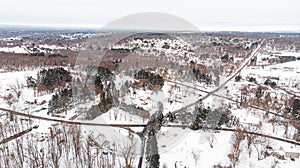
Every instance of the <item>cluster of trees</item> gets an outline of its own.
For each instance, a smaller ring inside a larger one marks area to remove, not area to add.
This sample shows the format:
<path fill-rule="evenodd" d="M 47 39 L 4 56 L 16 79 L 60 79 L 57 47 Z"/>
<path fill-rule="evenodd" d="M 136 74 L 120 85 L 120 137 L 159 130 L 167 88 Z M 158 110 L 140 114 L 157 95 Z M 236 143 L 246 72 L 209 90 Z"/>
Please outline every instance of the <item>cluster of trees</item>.
<path fill-rule="evenodd" d="M 297 59 L 295 56 L 280 56 L 279 59 L 280 59 L 280 63 L 290 62 L 293 61 L 299 60 L 299 56 Z"/>
<path fill-rule="evenodd" d="M 93 119 L 102 114 L 106 112 L 113 107 L 118 105 L 118 99 L 116 98 L 117 94 L 115 89 L 115 85 L 113 81 L 112 80 L 112 72 L 107 68 L 106 68 L 99 66 L 89 66 L 87 69 L 88 72 L 93 72 L 91 73 L 87 73 L 87 77 L 86 77 L 84 86 L 88 85 L 90 86 L 94 86 L 95 90 L 94 90 L 96 95 L 100 95 L 100 101 L 97 105 L 93 105 L 86 113 L 85 115 L 86 119 Z M 89 98 L 90 93 L 86 93 L 85 96 Z"/>
<path fill-rule="evenodd" d="M 137 72 L 134 76 L 136 79 L 146 79 L 147 81 L 147 83 L 149 86 L 154 85 L 158 85 L 162 86 L 164 85 L 164 81 L 162 77 L 158 74 L 157 75 L 147 71 L 143 69 L 141 69 L 141 70 Z"/>
<path fill-rule="evenodd" d="M 243 128 L 243 129 L 238 128 L 232 135 L 231 141 L 232 145 L 231 152 L 227 155 L 230 161 L 230 166 L 228 167 L 237 167 L 240 162 L 243 161 L 241 157 L 242 153 L 247 153 L 249 158 L 256 156 L 258 161 L 264 159 L 269 156 L 274 152 L 272 146 L 271 148 L 271 143 L 272 141 L 266 137 L 259 136 L 254 134 L 246 133 L 243 131 L 256 132 L 261 132 L 261 125 L 257 125 L 257 126 L 254 125 L 250 126 L 250 124 L 247 128 Z M 252 152 L 255 151 L 255 153 Z"/>
<path fill-rule="evenodd" d="M 52 127 L 49 135 L 45 134 L 47 140 L 39 141 L 34 134 L 29 133 L 6 143 L 2 143 L 0 149 L 0 161 L 1 167 L 39 167 L 43 168 L 47 167 L 51 167 L 55 168 L 64 167 L 122 167 L 130 165 L 133 167 L 134 159 L 137 151 L 135 142 L 131 142 L 124 144 L 120 143 L 114 144 L 109 143 L 102 135 L 90 135 L 84 136 L 83 132 L 79 126 L 69 125 L 57 125 L 59 126 Z M 13 134 L 16 132 L 21 131 L 27 123 L 13 123 L 11 122 L 4 125 L 0 124 L 0 140 Z M 122 155 L 117 155 L 118 152 Z M 124 162 L 128 160 L 128 163 Z"/>
<path fill-rule="evenodd" d="M 252 77 L 250 77 L 249 80 L 249 82 L 257 83 L 257 82 L 256 78 Z"/>
<path fill-rule="evenodd" d="M 55 67 L 57 68 L 50 69 L 46 69 L 39 71 L 37 77 L 37 81 L 38 85 L 42 85 L 46 87 L 49 90 L 53 90 L 57 87 L 60 86 L 64 86 L 72 80 L 72 76 L 71 76 L 70 72 L 61 67 Z"/>
<path fill-rule="evenodd" d="M 67 88 L 62 90 L 57 93 L 54 94 L 48 104 L 48 114 L 58 113 L 62 113 L 63 112 L 67 113 L 67 110 L 71 108 L 72 106 L 72 88 Z"/>
<path fill-rule="evenodd" d="M 206 82 L 204 83 L 211 84 L 212 82 L 212 76 L 208 74 L 202 73 L 198 70 L 200 69 L 196 69 L 194 67 L 192 71 L 196 79 L 197 80 L 201 82 Z"/>
<path fill-rule="evenodd" d="M 228 110 L 214 109 L 213 111 L 209 108 L 211 107 L 206 108 L 200 107 L 196 107 L 194 111 L 193 112 L 193 118 L 192 123 L 189 127 L 193 130 L 197 130 L 204 127 L 210 127 L 208 128 L 214 127 L 218 127 L 229 122 L 231 118 L 230 111 Z M 209 114 L 211 115 L 208 115 Z"/>
<path fill-rule="evenodd" d="M 126 48 L 111 48 L 111 51 L 116 51 L 120 53 L 123 53 L 132 52 L 130 49 Z"/>
<path fill-rule="evenodd" d="M 41 52 L 33 52 L 35 53 L 31 53 L 30 56 L 45 56 L 45 53 Z"/>
<path fill-rule="evenodd" d="M 113 92 L 111 88 L 112 88 L 112 85 L 110 83 L 105 90 L 101 90 L 100 95 L 100 101 L 97 105 L 93 105 L 85 114 L 85 118 L 89 120 L 91 120 L 108 111 L 113 107 L 119 105 L 119 102 L 116 96 Z"/>
<path fill-rule="evenodd" d="M 257 81 L 255 77 L 251 77 L 247 80 L 250 82 L 254 82 L 253 83 L 257 84 Z M 235 82 L 238 82 L 243 78 L 239 75 L 237 75 L 235 78 Z"/>
<path fill-rule="evenodd" d="M 37 68 L 41 68 L 51 66 L 66 66 L 70 64 L 72 68 L 75 65 L 76 61 L 76 57 L 35 57 L 31 56 L 28 54 L 6 53 L 0 53 L 0 68 L 4 70 L 13 71 L 19 71 L 31 69 L 30 70 Z"/>
<path fill-rule="evenodd" d="M 58 57 L 67 58 L 68 56 L 67 55 L 63 55 L 58 53 L 53 53 L 55 54 L 49 54 L 48 56 L 49 58 L 54 57 Z"/>
<path fill-rule="evenodd" d="M 49 102 L 48 114 L 67 112 L 68 109 L 72 108 L 73 104 L 84 103 L 88 100 L 93 100 L 96 98 L 91 95 L 100 95 L 100 102 L 96 105 L 94 105 L 84 113 L 87 119 L 93 119 L 105 112 L 106 112 L 118 102 L 114 96 L 116 93 L 115 89 L 114 84 L 111 80 L 112 73 L 109 69 L 98 66 L 90 66 L 86 68 L 88 72 L 86 78 L 82 80 L 79 78 L 75 79 L 73 88 L 66 88 L 61 90 L 54 94 Z M 66 83 L 71 81 L 72 77 L 69 72 L 61 68 L 56 68 L 54 69 L 44 70 L 38 73 L 38 80 L 40 84 L 45 86 L 50 89 L 54 90 L 53 89 L 58 86 L 64 86 Z"/>
<path fill-rule="evenodd" d="M 87 74 L 84 81 L 85 84 L 90 86 L 93 85 L 94 85 L 101 88 L 102 86 L 103 88 L 103 82 L 110 80 L 111 80 L 112 74 L 112 72 L 107 68 L 105 68 L 101 66 L 88 66 L 86 70 L 87 72 Z"/>
<path fill-rule="evenodd" d="M 104 88 L 104 83 L 105 85 L 107 80 L 108 81 L 111 79 L 112 73 L 109 69 L 105 68 L 99 66 L 98 68 L 97 66 L 97 72 L 95 76 L 94 83 L 96 89 L 96 93 L 99 94 L 101 90 L 102 92 Z"/>
<path fill-rule="evenodd" d="M 190 127 L 191 129 L 196 130 L 197 130 L 203 127 L 205 123 L 205 121 L 209 112 L 211 111 L 210 107 L 209 106 L 206 110 L 206 108 L 196 107 L 193 113 L 193 121 L 191 126 Z"/>
<path fill-rule="evenodd" d="M 273 81 L 269 79 L 267 79 L 264 83 L 264 85 L 271 86 L 273 88 L 277 85 L 276 82 Z M 255 77 L 251 77 L 247 80 L 250 82 L 254 82 L 253 83 L 257 84 L 257 81 Z M 243 78 L 239 75 L 235 77 L 235 82 L 238 82 Z"/>
<path fill-rule="evenodd" d="M 88 110 L 85 112 L 85 117 L 87 120 L 91 120 L 96 118 L 97 117 L 103 113 L 101 112 L 98 105 L 92 105 L 92 107 Z"/>

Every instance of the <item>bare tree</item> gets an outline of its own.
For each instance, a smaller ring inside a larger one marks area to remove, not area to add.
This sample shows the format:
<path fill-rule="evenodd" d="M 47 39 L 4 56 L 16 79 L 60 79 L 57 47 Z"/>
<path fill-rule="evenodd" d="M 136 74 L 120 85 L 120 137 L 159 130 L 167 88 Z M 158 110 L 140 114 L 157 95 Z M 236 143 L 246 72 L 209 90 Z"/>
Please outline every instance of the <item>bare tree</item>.
<path fill-rule="evenodd" d="M 214 134 L 210 134 L 207 138 L 207 139 L 209 143 L 211 148 L 213 148 L 213 145 L 215 138 Z"/>
<path fill-rule="evenodd" d="M 247 143 L 247 146 L 249 158 L 251 157 L 252 149 L 252 145 L 257 137 L 257 135 L 251 134 L 245 134 L 246 139 Z M 257 132 L 258 128 L 259 127 L 253 126 L 249 126 L 248 129 L 248 131 L 253 132 Z"/>
<path fill-rule="evenodd" d="M 138 144 L 136 139 L 132 138 L 129 139 L 131 140 L 124 142 L 123 143 L 119 148 L 120 148 L 120 153 L 123 158 L 124 158 L 125 164 L 125 168 L 132 168 L 133 166 L 134 159 L 136 158 L 137 154 L 137 148 L 138 150 L 137 144 Z"/>
<path fill-rule="evenodd" d="M 15 148 L 14 152 L 16 153 L 15 158 L 15 162 L 17 166 L 18 164 L 18 167 L 23 167 L 24 165 L 25 155 L 23 143 L 23 137 L 19 138 L 15 140 L 15 145 L 12 146 Z"/>
<path fill-rule="evenodd" d="M 193 158 L 195 162 L 195 168 L 197 166 L 197 162 L 198 162 L 200 155 L 200 151 L 199 150 L 195 150 L 195 148 L 192 152 Z"/>
<path fill-rule="evenodd" d="M 244 138 L 244 132 L 243 134 L 242 130 L 239 130 L 235 132 L 234 133 L 232 137 L 232 151 L 228 156 L 231 162 L 232 167 L 236 167 L 236 165 L 240 162 L 239 158 L 242 151 L 241 146 L 241 142 Z"/>
<path fill-rule="evenodd" d="M 270 146 L 271 142 L 270 140 L 264 137 L 259 136 L 255 139 L 254 143 L 253 143 L 255 148 L 257 152 L 257 159 L 260 160 L 261 160 L 266 157 L 266 147 L 269 146 Z"/>
<path fill-rule="evenodd" d="M 33 138 L 29 138 L 26 143 L 27 143 L 27 147 L 28 151 L 27 156 L 28 157 L 30 161 L 29 162 L 29 166 L 32 167 L 47 167 L 48 161 L 50 160 L 46 159 L 45 150 L 42 146 L 41 149 L 38 144 Z"/>

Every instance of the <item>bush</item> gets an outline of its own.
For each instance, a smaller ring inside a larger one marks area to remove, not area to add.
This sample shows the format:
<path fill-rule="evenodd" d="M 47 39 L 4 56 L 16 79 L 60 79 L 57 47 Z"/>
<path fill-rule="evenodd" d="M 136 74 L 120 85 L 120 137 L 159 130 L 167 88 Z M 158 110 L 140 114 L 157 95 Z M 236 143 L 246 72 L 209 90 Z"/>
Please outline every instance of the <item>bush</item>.
<path fill-rule="evenodd" d="M 235 77 L 235 82 L 239 82 L 241 80 L 241 76 L 239 75 Z"/>
<path fill-rule="evenodd" d="M 230 55 L 226 54 L 220 59 L 225 60 L 229 60 L 229 56 Z"/>
<path fill-rule="evenodd" d="M 276 82 L 272 81 L 274 82 L 271 82 L 270 86 L 273 88 L 277 85 Z"/>
<path fill-rule="evenodd" d="M 271 84 L 271 80 L 269 79 L 268 79 L 263 83 L 268 86 Z"/>
<path fill-rule="evenodd" d="M 256 78 L 252 77 L 250 77 L 249 80 L 249 82 L 257 83 Z"/>
<path fill-rule="evenodd" d="M 267 79 L 264 83 L 265 85 L 270 86 L 273 88 L 276 87 L 277 83 L 276 85 L 276 82 L 272 81 L 269 79 Z"/>

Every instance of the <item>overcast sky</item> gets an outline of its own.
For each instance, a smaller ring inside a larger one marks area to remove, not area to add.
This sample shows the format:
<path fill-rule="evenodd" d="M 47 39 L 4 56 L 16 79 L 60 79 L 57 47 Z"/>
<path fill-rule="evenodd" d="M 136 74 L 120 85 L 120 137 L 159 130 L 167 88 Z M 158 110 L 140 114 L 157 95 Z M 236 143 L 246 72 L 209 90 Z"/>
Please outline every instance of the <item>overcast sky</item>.
<path fill-rule="evenodd" d="M 195 25 L 201 30 L 206 28 L 229 27 L 277 27 L 300 30 L 300 0 L 248 0 L 246 1 L 240 0 L 153 0 L 66 0 L 0 0 L 0 24 L 27 25 L 42 25 L 67 26 L 100 27 L 117 19 L 124 16 L 141 12 L 161 12 L 171 14 L 185 19 Z"/>

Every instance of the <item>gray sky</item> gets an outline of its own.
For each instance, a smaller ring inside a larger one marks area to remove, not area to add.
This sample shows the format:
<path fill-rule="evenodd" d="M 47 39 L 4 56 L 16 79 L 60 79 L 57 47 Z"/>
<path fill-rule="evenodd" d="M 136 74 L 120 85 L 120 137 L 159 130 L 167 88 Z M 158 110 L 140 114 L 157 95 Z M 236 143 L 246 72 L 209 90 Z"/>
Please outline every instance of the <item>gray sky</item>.
<path fill-rule="evenodd" d="M 155 0 L 108 0 L 104 1 L 100 0 L 1 0 L 0 3 L 1 8 L 0 13 L 0 24 L 29 25 L 42 25 L 65 26 L 100 27 L 117 19 L 124 16 L 141 12 L 161 12 L 171 14 L 185 19 L 195 25 L 200 29 L 232 29 L 255 28 L 266 29 L 271 28 L 284 30 L 291 29 L 295 29 L 300 30 L 300 0 L 249 0 L 245 1 L 241 0 Z"/>

